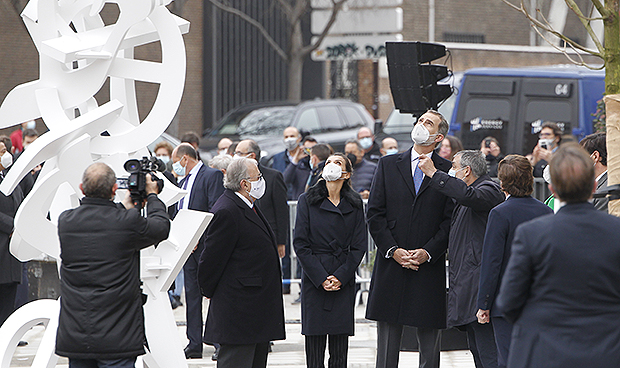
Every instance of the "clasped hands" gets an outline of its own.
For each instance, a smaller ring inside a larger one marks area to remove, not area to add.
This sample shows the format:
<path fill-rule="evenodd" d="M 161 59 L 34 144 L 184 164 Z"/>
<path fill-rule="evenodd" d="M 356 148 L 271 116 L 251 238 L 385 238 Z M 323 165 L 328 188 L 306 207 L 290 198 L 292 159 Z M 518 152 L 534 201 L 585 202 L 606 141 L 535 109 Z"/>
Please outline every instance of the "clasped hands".
<path fill-rule="evenodd" d="M 335 276 L 331 275 L 327 277 L 327 278 L 322 284 L 323 288 L 327 291 L 338 291 L 342 285 L 342 284 Z"/>
<path fill-rule="evenodd" d="M 420 265 L 428 261 L 429 257 L 428 253 L 423 249 L 421 248 L 413 250 L 408 250 L 401 248 L 394 250 L 393 259 L 403 267 L 409 269 L 416 271 L 418 270 Z"/>

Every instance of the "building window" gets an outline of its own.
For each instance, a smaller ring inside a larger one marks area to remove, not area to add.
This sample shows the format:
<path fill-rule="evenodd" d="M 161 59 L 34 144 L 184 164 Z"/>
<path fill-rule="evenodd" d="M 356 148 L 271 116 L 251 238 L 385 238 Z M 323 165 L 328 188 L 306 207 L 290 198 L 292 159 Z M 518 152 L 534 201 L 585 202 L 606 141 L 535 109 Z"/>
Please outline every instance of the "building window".
<path fill-rule="evenodd" d="M 455 33 L 444 32 L 443 37 L 443 41 L 446 42 L 469 43 L 485 43 L 485 36 L 481 34 L 456 33 Z"/>

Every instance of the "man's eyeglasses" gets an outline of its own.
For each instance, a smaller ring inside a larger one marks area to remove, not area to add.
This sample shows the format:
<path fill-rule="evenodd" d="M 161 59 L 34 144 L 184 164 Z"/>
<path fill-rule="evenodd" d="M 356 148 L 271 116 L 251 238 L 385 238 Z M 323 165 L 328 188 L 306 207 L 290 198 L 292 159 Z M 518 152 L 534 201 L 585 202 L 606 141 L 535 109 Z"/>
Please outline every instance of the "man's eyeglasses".
<path fill-rule="evenodd" d="M 246 178 L 246 180 L 259 181 L 262 177 L 263 179 L 263 174 L 261 173 L 260 172 L 258 176 L 255 180 L 251 177 Z"/>
<path fill-rule="evenodd" d="M 249 154 L 249 152 L 247 152 L 235 151 L 233 155 L 241 156 L 245 156 Z"/>

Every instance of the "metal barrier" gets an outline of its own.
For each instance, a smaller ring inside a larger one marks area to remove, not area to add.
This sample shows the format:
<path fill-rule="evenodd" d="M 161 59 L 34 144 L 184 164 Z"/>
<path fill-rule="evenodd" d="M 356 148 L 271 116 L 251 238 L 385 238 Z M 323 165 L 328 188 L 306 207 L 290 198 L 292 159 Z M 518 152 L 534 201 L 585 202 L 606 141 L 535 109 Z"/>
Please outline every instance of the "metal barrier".
<path fill-rule="evenodd" d="M 361 292 L 367 291 L 369 285 L 374 257 L 375 244 L 373 239 L 369 232 L 368 239 L 368 246 L 367 251 L 358 269 L 356 280 L 362 287 L 358 293 L 358 299 Z M 291 249 L 290 253 L 291 261 L 291 279 L 284 280 L 284 283 L 300 283 L 302 280 L 294 278 L 297 271 L 297 258 L 292 244 L 294 237 L 294 230 L 296 218 L 297 206 L 297 201 L 288 201 L 289 213 L 289 233 L 291 241 Z M 544 202 L 551 194 L 547 184 L 542 178 L 534 178 L 534 189 L 532 197 Z M 366 211 L 367 204 L 367 200 L 363 200 L 364 204 L 364 211 Z M 495 177 L 494 180 L 499 181 Z"/>

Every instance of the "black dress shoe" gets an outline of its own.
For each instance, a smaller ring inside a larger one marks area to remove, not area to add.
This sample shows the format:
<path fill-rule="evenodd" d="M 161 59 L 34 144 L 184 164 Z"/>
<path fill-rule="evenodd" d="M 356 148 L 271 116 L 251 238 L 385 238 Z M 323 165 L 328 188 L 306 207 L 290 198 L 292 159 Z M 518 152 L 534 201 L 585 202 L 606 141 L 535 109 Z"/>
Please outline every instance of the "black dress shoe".
<path fill-rule="evenodd" d="M 197 350 L 193 350 L 188 347 L 187 346 L 184 350 L 185 355 L 186 359 L 202 359 L 202 351 Z"/>

